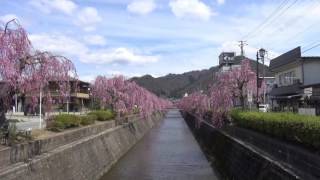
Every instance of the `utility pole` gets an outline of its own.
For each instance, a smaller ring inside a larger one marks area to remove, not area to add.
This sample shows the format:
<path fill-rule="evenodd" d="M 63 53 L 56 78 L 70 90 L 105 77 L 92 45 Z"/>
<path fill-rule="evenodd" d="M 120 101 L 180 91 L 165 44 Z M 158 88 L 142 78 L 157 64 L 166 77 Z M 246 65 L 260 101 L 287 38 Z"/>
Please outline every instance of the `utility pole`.
<path fill-rule="evenodd" d="M 259 75 L 259 59 L 261 59 L 263 64 L 262 67 L 263 68 L 262 71 L 262 79 L 261 86 L 263 81 L 264 83 L 265 77 L 265 70 L 264 63 L 266 51 L 266 50 L 262 48 L 258 50 L 257 55 L 257 98 L 258 96 L 259 80 L 260 80 Z M 264 87 L 263 89 L 263 102 L 265 105 L 265 92 L 266 94 Z M 259 105 L 258 98 L 257 99 L 257 107 L 259 107 Z"/>
<path fill-rule="evenodd" d="M 256 67 L 257 71 L 256 76 L 257 79 L 255 80 L 257 81 L 256 86 L 257 84 L 256 91 L 256 97 L 257 109 L 259 109 L 259 54 L 257 51 L 256 58 L 257 62 L 256 63 Z"/>
<path fill-rule="evenodd" d="M 40 84 L 40 88 L 39 103 L 39 128 L 42 129 L 42 120 L 43 122 L 42 117 L 42 87 Z"/>
<path fill-rule="evenodd" d="M 241 50 L 241 56 L 244 57 L 244 46 L 249 45 L 245 42 L 247 41 L 240 40 L 242 41 L 239 41 L 239 46 Z"/>

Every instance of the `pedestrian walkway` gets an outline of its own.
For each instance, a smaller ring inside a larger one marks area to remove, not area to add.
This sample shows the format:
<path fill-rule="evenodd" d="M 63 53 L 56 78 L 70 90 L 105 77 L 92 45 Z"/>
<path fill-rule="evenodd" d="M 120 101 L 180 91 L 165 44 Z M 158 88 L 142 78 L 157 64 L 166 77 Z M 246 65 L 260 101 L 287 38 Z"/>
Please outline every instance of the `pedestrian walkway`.
<path fill-rule="evenodd" d="M 215 180 L 217 178 L 188 127 L 187 126 L 178 110 L 170 110 L 167 114 L 166 119 L 157 126 L 150 130 L 150 132 L 122 158 L 119 161 L 110 171 L 101 178 L 101 180 L 149 180 L 153 179 L 180 180 L 208 180 L 206 179 Z"/>

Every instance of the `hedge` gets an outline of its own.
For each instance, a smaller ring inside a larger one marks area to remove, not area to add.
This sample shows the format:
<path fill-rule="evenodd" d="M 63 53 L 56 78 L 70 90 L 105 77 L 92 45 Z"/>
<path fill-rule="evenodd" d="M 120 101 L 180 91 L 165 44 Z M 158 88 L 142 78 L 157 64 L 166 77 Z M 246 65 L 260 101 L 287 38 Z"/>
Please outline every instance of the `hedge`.
<path fill-rule="evenodd" d="M 235 124 L 241 127 L 252 129 L 263 133 L 271 135 L 278 138 L 295 142 L 311 147 L 318 149 L 320 148 L 320 117 L 295 114 L 291 113 L 273 113 L 253 112 L 236 110 L 232 110 L 230 114 Z"/>
<path fill-rule="evenodd" d="M 97 116 L 93 115 L 87 115 L 85 116 L 81 116 L 81 120 L 80 124 L 84 126 L 92 124 L 94 124 L 94 123 L 97 118 Z"/>
<path fill-rule="evenodd" d="M 115 117 L 114 113 L 110 110 L 97 110 L 99 111 L 94 111 L 89 113 L 89 115 L 94 115 L 96 116 L 98 121 L 105 121 L 113 119 Z"/>
<path fill-rule="evenodd" d="M 49 130 L 56 131 L 62 131 L 65 129 L 71 128 L 74 127 L 78 127 L 81 125 L 85 126 L 88 125 L 93 124 L 97 118 L 95 115 L 77 116 L 78 115 L 64 114 L 60 114 L 62 115 L 53 116 L 51 119 L 52 122 L 47 125 L 47 127 Z"/>
<path fill-rule="evenodd" d="M 52 131 L 62 131 L 69 128 L 89 125 L 94 123 L 95 121 L 96 120 L 101 121 L 105 121 L 113 119 L 115 115 L 114 114 L 111 110 L 98 110 L 100 111 L 95 111 L 91 112 L 84 116 L 80 116 L 69 114 L 62 114 L 55 116 L 52 117 L 47 125 L 47 128 Z"/>

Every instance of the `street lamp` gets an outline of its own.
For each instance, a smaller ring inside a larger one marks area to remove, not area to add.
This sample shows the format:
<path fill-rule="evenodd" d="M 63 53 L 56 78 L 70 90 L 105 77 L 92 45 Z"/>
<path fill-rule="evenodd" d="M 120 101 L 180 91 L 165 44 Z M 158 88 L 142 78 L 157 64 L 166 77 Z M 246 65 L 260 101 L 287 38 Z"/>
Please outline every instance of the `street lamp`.
<path fill-rule="evenodd" d="M 264 58 L 265 56 L 266 50 L 262 48 L 260 49 L 259 50 L 259 54 L 261 58 Z"/>
<path fill-rule="evenodd" d="M 91 105 L 91 112 L 93 109 L 93 95 L 90 87 L 88 87 L 88 91 L 90 100 L 91 102 L 90 101 Z"/>
<path fill-rule="evenodd" d="M 264 81 L 265 74 L 264 59 L 266 54 L 266 50 L 262 48 L 260 49 L 259 49 L 256 56 L 258 57 L 256 57 L 257 59 L 257 96 L 256 94 L 257 98 L 256 96 L 257 104 L 257 108 L 259 108 L 259 98 L 258 100 L 259 95 L 258 97 L 259 91 L 259 59 L 263 60 L 262 61 L 263 67 L 262 80 Z M 265 91 L 263 88 L 264 99 L 263 97 L 264 105 L 265 103 Z"/>

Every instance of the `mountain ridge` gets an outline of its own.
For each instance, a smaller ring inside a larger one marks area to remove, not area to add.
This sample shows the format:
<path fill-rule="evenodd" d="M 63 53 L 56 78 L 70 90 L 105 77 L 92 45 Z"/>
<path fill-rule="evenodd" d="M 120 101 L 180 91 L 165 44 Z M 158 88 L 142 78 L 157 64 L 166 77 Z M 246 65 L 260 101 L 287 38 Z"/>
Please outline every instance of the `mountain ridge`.
<path fill-rule="evenodd" d="M 161 97 L 174 98 L 180 98 L 186 93 L 190 94 L 191 93 L 198 90 L 205 90 L 209 88 L 211 84 L 215 81 L 214 76 L 219 70 L 219 66 L 213 66 L 208 69 L 194 70 L 186 72 L 179 74 L 173 74 L 171 73 L 164 76 L 158 77 L 154 77 L 148 74 L 140 77 L 134 77 L 130 79 L 135 82 L 139 85 L 147 89 L 152 92 Z M 256 72 L 256 61 L 249 59 L 250 65 L 252 69 Z M 274 76 L 270 71 L 268 66 L 265 66 L 266 70 L 266 76 Z M 262 69 L 263 65 L 259 63 L 259 69 Z"/>

